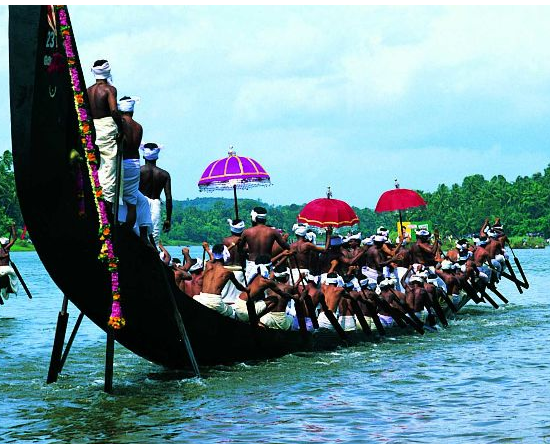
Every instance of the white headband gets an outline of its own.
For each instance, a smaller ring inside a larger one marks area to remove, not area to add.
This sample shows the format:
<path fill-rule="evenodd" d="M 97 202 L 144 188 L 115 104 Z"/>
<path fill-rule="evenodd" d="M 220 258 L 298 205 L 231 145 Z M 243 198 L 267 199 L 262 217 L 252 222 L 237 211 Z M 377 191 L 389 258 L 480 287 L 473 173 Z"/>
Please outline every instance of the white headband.
<path fill-rule="evenodd" d="M 307 232 L 305 237 L 307 241 L 312 242 L 310 243 L 315 243 L 316 239 L 316 237 L 315 233 L 311 232 Z"/>
<path fill-rule="evenodd" d="M 297 235 L 295 236 L 305 237 L 307 233 L 307 227 L 302 226 L 298 226 L 294 231 L 294 233 Z"/>
<path fill-rule="evenodd" d="M 227 246 L 224 245 L 224 248 L 222 252 L 220 253 L 213 253 L 213 257 L 215 260 L 219 260 L 222 259 L 225 263 L 230 257 L 230 253 L 227 247 Z"/>
<path fill-rule="evenodd" d="M 154 144 L 158 146 L 152 148 L 148 147 L 144 147 L 150 143 L 140 144 L 140 150 L 144 151 L 143 152 L 143 157 L 147 160 L 157 160 L 160 150 L 164 148 L 164 146 L 162 145 Z"/>
<path fill-rule="evenodd" d="M 232 219 L 227 219 L 227 221 L 230 226 L 230 230 L 235 233 L 238 234 L 239 234 L 243 232 L 245 228 L 245 224 L 244 221 L 241 220 L 241 221 L 235 224 L 234 225 Z"/>
<path fill-rule="evenodd" d="M 385 236 L 377 235 L 375 236 L 374 237 L 374 242 L 384 242 L 386 241 L 386 237 Z"/>
<path fill-rule="evenodd" d="M 431 233 L 427 230 L 423 229 L 419 230 L 417 230 L 416 233 L 417 236 L 429 236 L 430 234 Z"/>
<path fill-rule="evenodd" d="M 290 275 L 290 271 L 287 267 L 283 272 L 277 273 L 279 272 L 274 272 L 274 276 L 277 277 L 289 276 Z"/>
<path fill-rule="evenodd" d="M 9 243 L 9 239 L 5 237 L 1 237 L 0 239 L 0 243 L 1 245 L 5 245 Z"/>
<path fill-rule="evenodd" d="M 335 284 L 337 285 L 339 280 L 337 279 L 339 278 L 328 278 L 328 276 L 325 280 L 325 283 L 326 285 Z"/>
<path fill-rule="evenodd" d="M 319 277 L 308 273 L 306 276 L 306 281 L 311 281 L 317 284 L 319 280 Z"/>
<path fill-rule="evenodd" d="M 135 104 L 140 102 L 140 98 L 136 96 L 133 96 L 127 99 L 123 99 L 119 100 L 117 106 L 119 111 L 124 112 L 133 112 Z"/>
<path fill-rule="evenodd" d="M 111 70 L 110 65 L 108 61 L 106 61 L 103 65 L 99 66 L 91 67 L 91 70 L 94 75 L 95 78 L 99 80 L 105 79 L 111 86 L 112 84 L 112 77 L 110 71 Z"/>
<path fill-rule="evenodd" d="M 257 219 L 266 219 L 267 213 L 257 213 L 253 208 L 250 213 L 252 221 L 256 223 Z"/>
<path fill-rule="evenodd" d="M 203 268 L 203 263 L 202 259 L 197 259 L 195 264 L 189 268 L 189 270 L 190 272 L 198 270 Z"/>

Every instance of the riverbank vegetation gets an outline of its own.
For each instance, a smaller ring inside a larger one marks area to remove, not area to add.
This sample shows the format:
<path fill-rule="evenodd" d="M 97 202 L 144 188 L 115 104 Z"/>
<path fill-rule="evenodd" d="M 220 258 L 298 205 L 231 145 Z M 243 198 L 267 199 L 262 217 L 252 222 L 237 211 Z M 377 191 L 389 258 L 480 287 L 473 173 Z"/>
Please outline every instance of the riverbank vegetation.
<path fill-rule="evenodd" d="M 497 217 L 501 217 L 506 232 L 511 236 L 515 248 L 542 248 L 550 236 L 550 165 L 542 172 L 529 176 L 518 176 L 515 181 L 509 182 L 501 175 L 486 179 L 480 174 L 465 177 L 461 184 L 440 184 L 434 192 L 418 191 L 428 203 L 427 207 L 403 212 L 403 220 L 418 221 L 430 221 L 431 227 L 437 227 L 444 236 L 451 236 L 455 239 L 477 233 L 485 218 L 489 217 L 491 222 Z M 227 219 L 234 218 L 233 200 L 229 198 L 214 198 L 210 197 L 175 201 L 172 220 L 172 230 L 162 237 L 166 245 L 185 245 L 200 244 L 203 240 L 218 241 L 229 234 Z M 0 234 L 6 235 L 12 222 L 16 224 L 20 235 L 23 223 L 16 195 L 11 153 L 6 150 L 0 158 Z M 273 206 L 261 201 L 249 199 L 239 199 L 239 210 L 241 218 L 248 222 L 250 211 L 255 205 L 268 208 L 270 224 L 288 231 L 296 221 L 296 217 L 306 203 Z M 375 213 L 371 208 L 354 208 L 361 222 L 354 230 L 372 234 L 380 224 L 396 231 L 397 215 L 392 213 Z M 19 249 L 32 248 L 30 244 L 18 243 Z"/>

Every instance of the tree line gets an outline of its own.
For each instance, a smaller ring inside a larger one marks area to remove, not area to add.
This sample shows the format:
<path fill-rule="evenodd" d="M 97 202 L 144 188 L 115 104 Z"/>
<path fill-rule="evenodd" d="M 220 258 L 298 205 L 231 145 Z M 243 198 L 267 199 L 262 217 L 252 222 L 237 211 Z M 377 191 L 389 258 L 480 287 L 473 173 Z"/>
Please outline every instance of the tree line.
<path fill-rule="evenodd" d="M 501 217 L 505 229 L 510 235 L 524 236 L 528 233 L 540 233 L 546 238 L 550 237 L 550 165 L 541 173 L 536 173 L 531 176 L 519 176 L 513 181 L 509 182 L 500 174 L 488 180 L 478 174 L 465 177 L 461 184 L 440 184 L 434 192 L 418 191 L 428 203 L 427 207 L 403 211 L 403 221 L 430 221 L 432 227 L 437 227 L 442 234 L 460 237 L 477 232 L 487 216 L 492 220 L 497 217 Z M 229 234 L 227 219 L 234 218 L 233 199 L 212 197 L 174 201 L 171 232 L 162 235 L 166 244 L 201 243 L 204 239 L 215 243 Z M 21 229 L 23 225 L 16 194 L 11 151 L 5 151 L 0 159 L 0 233 L 6 234 L 12 221 Z M 300 211 L 306 203 L 273 206 L 259 200 L 239 199 L 239 211 L 241 218 L 248 222 L 251 209 L 257 205 L 268 208 L 268 224 L 290 231 Z M 371 235 L 380 224 L 396 231 L 397 216 L 393 213 L 375 213 L 372 209 L 353 207 L 361 222 L 354 230 Z"/>

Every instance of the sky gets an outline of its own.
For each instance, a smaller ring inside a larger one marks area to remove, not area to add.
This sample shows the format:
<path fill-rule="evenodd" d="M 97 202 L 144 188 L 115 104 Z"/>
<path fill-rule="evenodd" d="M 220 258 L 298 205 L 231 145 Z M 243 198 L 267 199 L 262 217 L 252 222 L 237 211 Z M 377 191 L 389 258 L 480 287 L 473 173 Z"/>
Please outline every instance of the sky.
<path fill-rule="evenodd" d="M 509 180 L 542 171 L 550 162 L 550 7 L 476 6 L 301 6 L 185 6 L 163 7 L 139 6 L 74 6 L 69 11 L 87 84 L 95 82 L 89 68 L 96 59 L 108 58 L 119 95 L 138 95 L 141 99 L 133 116 L 144 127 L 144 141 L 165 145 L 157 164 L 171 173 L 173 198 L 180 200 L 198 197 L 232 197 L 232 192 L 200 193 L 196 184 L 209 162 L 225 157 L 231 144 L 239 155 L 255 158 L 270 173 L 272 186 L 241 191 L 239 197 L 259 198 L 270 204 L 304 203 L 324 195 L 330 185 L 334 196 L 356 206 L 374 208 L 381 193 L 392 188 L 396 177 L 403 188 L 434 191 L 440 183 L 461 183 L 466 175 L 481 174 L 488 179 L 500 173 Z M 7 5 L 0 8 L 0 147 L 1 151 L 10 148 Z"/>

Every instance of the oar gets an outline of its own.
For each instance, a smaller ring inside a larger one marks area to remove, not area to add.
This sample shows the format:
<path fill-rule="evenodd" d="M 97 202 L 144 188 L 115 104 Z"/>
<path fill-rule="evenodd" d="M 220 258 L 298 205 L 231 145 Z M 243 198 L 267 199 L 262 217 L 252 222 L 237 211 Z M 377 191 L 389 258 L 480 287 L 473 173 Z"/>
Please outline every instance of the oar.
<path fill-rule="evenodd" d="M 10 264 L 14 270 L 15 273 L 22 285 L 29 299 L 32 299 L 32 296 L 26 284 L 17 267 L 14 262 L 10 259 Z"/>
<path fill-rule="evenodd" d="M 306 290 L 305 294 L 303 294 L 302 298 L 305 304 L 314 329 L 318 329 L 319 326 L 315 309 L 311 296 L 307 292 L 307 284 L 304 284 L 303 279 L 304 279 L 302 275 L 299 271 L 300 270 L 297 261 L 296 257 L 294 257 L 295 261 L 296 268 L 298 272 L 302 286 Z M 291 265 L 291 261 L 287 258 L 291 276 L 294 288 L 296 286 L 290 265 Z"/>
<path fill-rule="evenodd" d="M 368 338 L 372 337 L 372 332 L 367 322 L 357 301 L 357 300 L 352 297 L 346 292 L 346 297 L 349 301 L 353 311 L 357 318 L 361 326 L 364 333 Z"/>
<path fill-rule="evenodd" d="M 507 265 L 508 269 L 514 274 L 509 274 L 504 271 L 501 271 L 501 276 L 509 280 L 515 284 L 520 294 L 523 294 L 523 290 L 522 288 L 525 284 L 518 279 L 514 272 L 511 268 L 511 264 L 507 260 Z"/>
<path fill-rule="evenodd" d="M 471 299 L 477 304 L 481 303 L 482 301 L 477 294 L 476 290 L 475 290 L 471 284 L 471 283 L 466 280 L 464 280 L 461 285 Z"/>
<path fill-rule="evenodd" d="M 255 304 L 249 293 L 247 296 L 246 305 L 249 318 L 249 322 L 252 327 L 254 332 L 256 331 L 256 327 L 258 324 L 258 319 L 257 314 L 255 308 Z M 247 281 L 246 276 L 246 260 L 243 256 L 241 265 L 243 272 L 243 278 L 247 288 L 249 284 Z M 204 258 L 204 253 L 203 256 Z"/>
<path fill-rule="evenodd" d="M 299 329 L 304 337 L 307 333 L 307 327 L 305 317 L 305 313 L 303 309 L 303 305 L 300 303 L 296 303 L 295 301 L 295 305 L 296 315 L 298 321 Z"/>
<path fill-rule="evenodd" d="M 526 276 L 519 260 L 516 256 L 514 251 L 509 240 L 507 239 L 506 241 L 514 257 L 514 261 L 516 264 L 521 275 L 523 280 L 524 288 L 529 288 L 529 284 Z"/>
<path fill-rule="evenodd" d="M 499 307 L 499 305 L 483 290 L 484 291 L 480 291 L 480 293 L 483 297 L 485 299 L 496 309 L 500 308 Z"/>
<path fill-rule="evenodd" d="M 440 321 L 443 325 L 444 327 L 448 327 L 448 322 L 442 309 L 442 308 L 437 299 L 437 295 L 432 295 L 433 297 L 432 298 L 428 297 L 429 300 L 431 305 Z"/>
<path fill-rule="evenodd" d="M 487 288 L 489 289 L 506 304 L 510 303 L 509 302 L 507 298 L 498 290 L 494 284 L 490 285 L 488 285 Z"/>
<path fill-rule="evenodd" d="M 458 311 L 451 299 L 448 295 L 442 288 L 436 286 L 436 294 L 440 292 L 441 296 L 447 304 L 453 313 L 458 313 Z"/>
<path fill-rule="evenodd" d="M 384 328 L 378 316 L 376 311 L 376 307 L 367 300 L 367 296 L 364 291 L 365 290 L 361 289 L 362 292 L 364 297 L 362 302 L 366 304 L 367 310 L 375 325 L 380 336 L 385 336 L 386 333 Z"/>
<path fill-rule="evenodd" d="M 320 303 L 327 318 L 339 336 L 343 341 L 347 341 L 347 335 L 342 327 L 338 322 L 334 314 L 328 307 L 324 299 L 324 295 L 321 295 L 319 299 L 320 299 Z"/>

